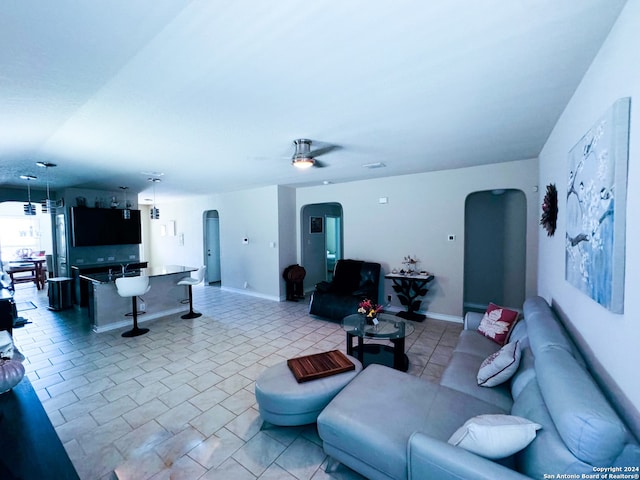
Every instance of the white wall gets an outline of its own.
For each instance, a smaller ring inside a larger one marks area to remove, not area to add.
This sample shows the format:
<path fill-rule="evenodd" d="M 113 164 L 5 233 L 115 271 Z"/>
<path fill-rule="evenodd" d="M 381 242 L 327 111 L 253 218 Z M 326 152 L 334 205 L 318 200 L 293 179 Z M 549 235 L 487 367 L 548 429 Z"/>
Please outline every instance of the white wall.
<path fill-rule="evenodd" d="M 282 263 L 295 263 L 294 231 L 293 220 L 286 219 L 293 216 L 294 194 L 293 190 L 275 186 L 207 196 L 193 197 L 164 204 L 158 204 L 160 219 L 149 222 L 149 261 L 151 265 L 175 264 L 191 266 L 204 265 L 203 234 L 203 213 L 208 210 L 217 210 L 220 218 L 220 240 L 222 287 L 276 300 L 284 298 L 283 285 L 281 281 Z M 173 219 L 176 225 L 176 236 L 161 235 L 161 228 Z M 248 245 L 241 242 L 245 236 L 249 241 Z"/>
<path fill-rule="evenodd" d="M 464 242 L 464 217 L 466 196 L 476 191 L 505 188 L 523 190 L 527 199 L 527 246 L 526 295 L 534 295 L 536 288 L 537 241 L 539 200 L 536 192 L 538 165 L 537 159 L 532 159 L 463 169 L 434 172 L 297 189 L 297 214 L 304 205 L 326 202 L 336 202 L 342 204 L 344 221 L 344 257 L 380 262 L 385 272 L 402 267 L 402 258 L 407 255 L 417 256 L 420 261 L 419 268 L 433 272 L 436 277 L 423 303 L 433 316 L 460 321 L 463 304 Z M 395 307 L 399 305 L 390 283 L 386 280 L 384 297 L 392 295 Z M 382 205 L 378 201 L 380 197 L 388 197 L 388 203 Z M 456 235 L 456 242 L 447 241 L 448 234 Z"/>
<path fill-rule="evenodd" d="M 640 409 L 640 386 L 637 369 L 640 364 L 640 296 L 638 292 L 640 285 L 640 245 L 637 240 L 637 234 L 640 230 L 640 159 L 640 81 L 640 50 L 638 46 L 638 26 L 640 22 L 640 0 L 629 0 L 621 15 L 548 139 L 540 156 L 540 186 L 554 182 L 558 188 L 559 204 L 558 229 L 554 237 L 548 239 L 544 232 L 540 231 L 539 270 L 539 291 L 542 296 L 558 305 L 595 353 L 601 363 L 636 407 Z M 564 271 L 565 233 L 565 206 L 563 202 L 566 196 L 568 152 L 618 98 L 632 96 L 628 179 L 626 237 L 626 269 L 624 314 L 612 314 L 565 281 Z M 544 192 L 542 187 L 540 201 Z"/>

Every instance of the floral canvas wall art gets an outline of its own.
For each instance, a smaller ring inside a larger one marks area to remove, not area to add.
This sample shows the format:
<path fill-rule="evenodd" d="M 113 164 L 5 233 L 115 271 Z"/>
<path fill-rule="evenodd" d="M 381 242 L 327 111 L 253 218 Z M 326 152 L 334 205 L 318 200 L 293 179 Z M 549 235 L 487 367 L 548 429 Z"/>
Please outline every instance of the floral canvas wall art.
<path fill-rule="evenodd" d="M 566 280 L 600 304 L 614 313 L 624 313 L 624 301 L 627 169 L 628 159 L 630 98 L 623 98 L 616 101 L 608 110 L 569 152 L 569 171 L 566 204 Z"/>

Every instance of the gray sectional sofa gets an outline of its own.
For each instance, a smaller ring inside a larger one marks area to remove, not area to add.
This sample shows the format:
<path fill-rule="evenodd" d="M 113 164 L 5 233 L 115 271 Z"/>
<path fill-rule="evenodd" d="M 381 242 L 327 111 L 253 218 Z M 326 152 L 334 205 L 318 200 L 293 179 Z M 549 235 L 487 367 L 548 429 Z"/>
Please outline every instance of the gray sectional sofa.
<path fill-rule="evenodd" d="M 485 358 L 500 349 L 499 345 L 475 331 L 483 315 L 469 313 L 450 362 L 438 384 L 379 365 L 370 365 L 335 397 L 318 417 L 318 431 L 327 454 L 370 479 L 478 479 L 561 478 L 561 474 L 601 474 L 609 467 L 633 468 L 640 466 L 640 448 L 636 439 L 609 403 L 587 370 L 578 350 L 545 300 L 537 296 L 525 301 L 523 318 L 513 329 L 509 342 L 518 341 L 521 355 L 517 371 L 506 383 L 492 387 L 482 387 L 477 384 L 478 369 Z M 454 432 L 472 417 L 488 414 L 503 414 L 522 417 L 541 426 L 532 442 L 521 451 L 504 459 L 490 460 L 447 442 Z"/>

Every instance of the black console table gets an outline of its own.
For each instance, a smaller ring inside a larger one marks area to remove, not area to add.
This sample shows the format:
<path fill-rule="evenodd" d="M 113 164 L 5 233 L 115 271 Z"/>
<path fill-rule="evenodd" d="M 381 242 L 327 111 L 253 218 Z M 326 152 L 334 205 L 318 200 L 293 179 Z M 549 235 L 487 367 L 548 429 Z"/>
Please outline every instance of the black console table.
<path fill-rule="evenodd" d="M 429 291 L 425 286 L 435 278 L 433 274 L 398 274 L 394 273 L 385 275 L 385 279 L 390 279 L 393 283 L 393 288 L 397 295 L 402 305 L 406 307 L 406 311 L 397 312 L 397 315 L 405 319 L 416 321 L 423 321 L 427 316 L 417 313 L 423 300 L 419 300 Z"/>
<path fill-rule="evenodd" d="M 31 480 L 54 479 L 75 480 L 79 479 L 78 475 L 27 376 L 10 391 L 0 395 L 0 437 L 2 444 L 0 451 L 0 478 L 7 480 Z"/>

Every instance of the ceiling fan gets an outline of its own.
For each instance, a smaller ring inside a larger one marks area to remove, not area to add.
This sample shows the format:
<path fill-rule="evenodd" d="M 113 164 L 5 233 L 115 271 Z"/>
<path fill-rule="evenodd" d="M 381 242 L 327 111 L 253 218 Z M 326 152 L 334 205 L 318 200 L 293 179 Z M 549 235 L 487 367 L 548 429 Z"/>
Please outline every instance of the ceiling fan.
<path fill-rule="evenodd" d="M 297 139 L 293 141 L 295 147 L 295 151 L 292 157 L 292 165 L 300 169 L 307 169 L 311 167 L 316 167 L 321 168 L 326 166 L 325 164 L 317 160 L 315 157 L 325 154 L 340 148 L 338 145 L 326 145 L 311 152 L 311 147 L 312 141 L 308 139 Z"/>

